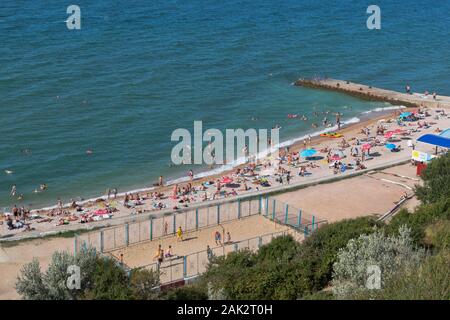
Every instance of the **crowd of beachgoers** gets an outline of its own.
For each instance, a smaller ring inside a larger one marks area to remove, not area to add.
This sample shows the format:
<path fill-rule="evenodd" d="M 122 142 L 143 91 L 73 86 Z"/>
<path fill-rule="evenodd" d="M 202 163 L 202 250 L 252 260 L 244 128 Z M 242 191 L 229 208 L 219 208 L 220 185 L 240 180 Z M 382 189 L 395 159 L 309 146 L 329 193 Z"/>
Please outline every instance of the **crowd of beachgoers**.
<path fill-rule="evenodd" d="M 10 212 L 4 213 L 0 220 L 0 235 L 5 235 L 35 230 L 42 231 L 52 230 L 61 226 L 80 223 L 84 224 L 119 217 L 166 209 L 176 210 L 198 203 L 235 196 L 279 186 L 293 184 L 305 181 L 310 177 L 323 177 L 339 175 L 348 172 L 370 168 L 372 164 L 390 160 L 391 155 L 398 154 L 409 155 L 416 146 L 415 140 L 422 134 L 432 132 L 437 133 L 450 126 L 450 116 L 444 110 L 419 108 L 406 112 L 398 112 L 388 117 L 367 123 L 352 131 L 324 134 L 317 140 L 309 138 L 294 146 L 282 148 L 276 159 L 272 154 L 256 163 L 247 163 L 219 176 L 196 179 L 191 169 L 188 174 L 189 179 L 186 183 L 164 186 L 163 176 L 159 178 L 156 189 L 146 192 L 129 193 L 119 197 L 116 189 L 108 190 L 106 197 L 87 203 L 81 203 L 74 201 L 68 206 L 63 205 L 62 201 L 58 200 L 57 206 L 49 210 L 28 210 L 24 207 L 14 206 Z"/>

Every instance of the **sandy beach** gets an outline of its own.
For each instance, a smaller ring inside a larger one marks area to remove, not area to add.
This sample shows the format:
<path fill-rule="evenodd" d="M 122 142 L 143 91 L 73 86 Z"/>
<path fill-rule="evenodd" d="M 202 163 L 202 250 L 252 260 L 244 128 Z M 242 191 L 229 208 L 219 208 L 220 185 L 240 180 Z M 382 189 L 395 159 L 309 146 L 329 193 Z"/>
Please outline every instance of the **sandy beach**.
<path fill-rule="evenodd" d="M 450 116 L 436 111 L 437 109 L 428 109 L 428 116 L 423 115 L 419 121 L 405 123 L 400 127 L 395 120 L 402 109 L 391 113 L 376 116 L 365 121 L 342 128 L 339 132 L 342 138 L 314 137 L 309 141 L 299 142 L 289 147 L 289 153 L 283 148 L 280 152 L 282 160 L 264 159 L 254 168 L 243 165 L 218 175 L 193 180 L 190 187 L 187 182 L 178 185 L 179 191 L 174 199 L 173 194 L 173 185 L 166 186 L 147 192 L 142 192 L 133 195 L 125 205 L 124 197 L 87 203 L 77 210 L 65 207 L 61 210 L 31 210 L 34 220 L 28 218 L 25 223 L 29 224 L 29 228 L 19 228 L 11 230 L 6 229 L 5 216 L 0 223 L 0 236 L 9 239 L 26 236 L 38 236 L 48 232 L 83 229 L 111 224 L 113 220 L 155 212 L 168 211 L 235 196 L 269 191 L 287 185 L 286 173 L 290 172 L 290 186 L 320 179 L 332 178 L 357 171 L 356 163 L 360 161 L 362 170 L 373 168 L 384 163 L 409 160 L 412 148 L 407 143 L 414 143 L 418 137 L 426 133 L 435 133 L 437 129 L 445 129 L 450 127 Z M 343 173 L 330 167 L 335 161 L 326 162 L 327 154 L 338 152 L 342 158 L 338 160 L 350 167 Z M 330 211 L 313 208 L 303 207 L 300 202 L 297 206 L 310 213 L 326 217 Z M 317 150 L 314 159 L 295 156 L 305 148 Z M 376 132 L 380 125 L 385 132 L 400 130 L 389 139 Z M 220 195 L 217 191 L 217 180 L 228 177 L 232 180 L 231 184 L 222 183 Z M 384 146 L 386 142 L 392 142 L 401 148 L 398 152 L 392 152 Z M 417 149 L 431 154 L 435 151 L 429 146 L 419 143 Z M 365 152 L 364 160 L 362 156 L 362 145 L 371 143 L 370 156 Z M 358 156 L 352 156 L 349 152 L 358 148 Z M 352 205 L 356 208 L 359 202 L 356 198 L 352 200 Z M 366 213 L 365 206 L 362 205 L 360 212 Z M 241 170 L 245 174 L 237 174 L 237 169 Z M 367 187 L 374 181 L 363 184 Z M 345 186 L 337 190 L 348 190 Z M 264 187 L 262 181 L 268 183 Z M 283 176 L 283 183 L 279 181 Z M 184 188 L 191 188 L 188 192 Z M 83 219 L 87 223 L 80 223 Z M 291 160 L 287 159 L 290 153 Z M 298 174 L 304 172 L 303 176 Z M 253 176 L 248 174 L 253 172 Z"/>
<path fill-rule="evenodd" d="M 437 128 L 444 129 L 450 127 L 450 117 L 434 110 L 429 110 L 430 115 L 420 120 L 422 125 L 425 121 L 430 125 L 426 128 L 418 128 L 418 122 L 407 123 L 402 127 L 394 121 L 388 121 L 396 114 L 376 118 L 345 128 L 340 131 L 349 146 L 340 148 L 341 139 L 318 138 L 311 141 L 306 147 L 316 149 L 321 158 L 317 160 L 300 160 L 289 164 L 285 161 L 280 164 L 283 169 L 291 171 L 292 177 L 288 185 L 276 181 L 278 174 L 265 176 L 271 186 L 264 188 L 252 183 L 254 177 L 245 180 L 252 189 L 245 191 L 238 191 L 238 195 L 277 191 L 275 198 L 331 222 L 343 219 L 369 215 L 379 217 L 394 207 L 404 194 L 412 195 L 412 188 L 420 181 L 415 174 L 415 167 L 409 163 L 412 148 L 408 146 L 408 141 L 413 141 L 417 149 L 431 154 L 435 151 L 431 146 L 414 142 L 418 137 L 425 133 L 434 133 Z M 22 265 L 37 257 L 44 268 L 50 260 L 51 254 L 56 250 L 64 250 L 73 251 L 73 238 L 56 237 L 48 239 L 36 239 L 13 245 L 4 245 L 0 243 L 0 272 L 5 276 L 0 286 L 0 298 L 13 299 L 19 298 L 14 289 L 14 283 Z M 5 220 L 0 227 L 2 236 L 9 236 L 11 240 L 16 236 L 27 235 L 34 236 L 47 231 L 89 228 L 105 224 L 120 223 L 125 219 L 138 216 L 164 212 L 152 208 L 155 203 L 163 201 L 168 205 L 167 211 L 171 211 L 170 207 L 179 204 L 177 200 L 171 198 L 142 200 L 143 204 L 134 208 L 127 208 L 122 204 L 122 199 L 110 200 L 109 205 L 114 204 L 118 210 L 108 219 L 81 224 L 77 221 L 73 221 L 68 225 L 54 226 L 60 216 L 52 217 L 53 221 L 39 223 L 33 220 L 31 226 L 37 230 L 24 232 L 23 229 L 6 230 Z M 150 255 L 159 243 L 165 246 L 173 245 L 179 255 L 192 253 L 203 249 L 208 244 L 214 246 L 212 233 L 218 228 L 210 227 L 192 234 L 193 240 L 180 245 L 173 236 L 136 246 L 124 258 L 125 262 L 135 266 L 152 261 Z M 335 173 L 331 163 L 327 163 L 326 158 L 327 154 L 319 151 L 325 148 L 339 149 L 345 154 L 341 162 L 350 163 L 358 158 L 350 156 L 350 149 L 361 148 L 368 136 L 362 133 L 363 128 L 369 128 L 373 136 L 381 140 L 379 144 L 373 146 L 363 162 L 367 169 L 360 170 L 361 174 L 353 176 L 358 170 L 352 169 Z M 229 223 L 224 226 L 230 230 L 235 241 L 272 232 L 282 231 L 283 227 L 275 224 L 264 218 L 256 216 Z M 402 148 L 399 152 L 392 152 L 384 146 L 383 135 L 376 135 L 376 129 L 381 123 L 387 132 L 403 128 L 402 134 L 390 139 Z M 234 170 L 217 176 L 194 181 L 193 186 L 197 189 L 201 183 L 225 176 L 232 176 Z M 198 191 L 192 194 L 193 200 L 188 206 L 193 206 L 204 203 L 201 199 L 205 191 Z M 304 148 L 303 143 L 298 143 L 290 148 L 290 152 L 298 152 Z M 404 203 L 404 207 L 412 208 L 419 203 L 413 198 Z M 106 207 L 103 201 L 87 207 L 92 210 Z M 170 195 L 172 186 L 167 186 L 158 191 Z M 302 176 L 298 175 L 303 166 L 311 174 Z M 212 195 L 216 190 L 214 185 L 206 189 L 206 193 Z M 371 170 L 387 163 L 393 164 L 387 168 Z M 75 215 L 75 211 L 64 209 L 69 212 L 65 216 Z M 294 191 L 282 192 L 290 187 Z M 356 144 L 356 138 L 360 139 L 360 145 Z M 226 191 L 231 192 L 232 188 L 225 187 Z M 137 213 L 141 209 L 147 213 Z M 308 165 L 314 161 L 314 167 Z"/>

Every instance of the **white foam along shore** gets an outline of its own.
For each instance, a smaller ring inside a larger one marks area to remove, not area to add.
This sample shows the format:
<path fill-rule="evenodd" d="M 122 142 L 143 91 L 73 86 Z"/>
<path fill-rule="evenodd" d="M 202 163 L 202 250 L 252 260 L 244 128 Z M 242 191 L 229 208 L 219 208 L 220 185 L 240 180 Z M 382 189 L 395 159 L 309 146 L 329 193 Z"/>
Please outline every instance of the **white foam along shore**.
<path fill-rule="evenodd" d="M 278 149 L 287 147 L 311 137 L 317 137 L 321 134 L 338 130 L 337 125 L 325 128 L 302 135 L 302 136 L 286 140 L 271 148 L 263 151 L 258 154 L 256 158 L 261 159 L 267 157 L 269 153 L 272 153 Z M 243 156 L 230 163 L 222 165 L 216 168 L 210 170 L 206 170 L 195 174 L 194 178 L 199 179 L 220 174 L 224 172 L 232 170 L 241 165 L 245 164 L 246 160 Z M 387 107 L 379 107 L 360 113 L 363 115 L 369 114 L 375 117 L 375 114 L 406 108 L 405 106 L 389 106 Z M 153 187 L 145 187 L 126 191 L 117 194 L 118 197 L 122 197 L 127 194 L 147 192 L 153 191 L 157 187 L 151 186 Z M 107 200 L 107 196 L 104 195 L 78 201 L 76 203 L 83 205 L 95 202 L 101 200 Z M 184 183 L 189 181 L 189 177 L 181 177 L 170 180 L 168 180 L 165 186 L 170 186 L 175 184 Z M 357 117 L 353 117 L 343 121 L 341 127 L 347 127 L 353 124 L 359 123 L 361 119 Z M 52 206 L 29 210 L 33 213 L 41 211 L 49 211 L 58 208 L 57 204 Z M 63 207 L 69 207 L 71 203 L 63 203 Z"/>

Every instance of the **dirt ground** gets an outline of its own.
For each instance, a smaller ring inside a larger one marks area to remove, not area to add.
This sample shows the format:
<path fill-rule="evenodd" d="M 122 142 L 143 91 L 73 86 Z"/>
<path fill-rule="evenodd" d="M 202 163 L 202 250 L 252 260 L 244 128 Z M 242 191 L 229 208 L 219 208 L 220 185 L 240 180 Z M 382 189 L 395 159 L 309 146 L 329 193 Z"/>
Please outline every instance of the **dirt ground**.
<path fill-rule="evenodd" d="M 364 175 L 331 183 L 322 184 L 278 195 L 277 199 L 297 208 L 301 208 L 306 213 L 315 215 L 321 219 L 326 219 L 331 222 L 347 218 L 371 215 L 381 215 L 392 209 L 404 193 L 412 194 L 412 189 L 415 184 L 420 183 L 415 174 L 415 167 L 406 164 L 375 172 L 371 172 Z M 125 250 L 117 250 L 111 253 L 118 259 L 123 252 L 124 263 L 132 267 L 147 265 L 155 262 L 154 258 L 159 243 L 165 251 L 171 245 L 173 254 L 179 256 L 190 254 L 205 250 L 208 245 L 217 253 L 234 251 L 234 245 L 216 246 L 213 233 L 217 230 L 221 232 L 230 232 L 233 243 L 263 235 L 287 230 L 287 228 L 258 215 L 222 224 L 222 227 L 216 226 L 185 234 L 184 241 L 180 242 L 173 236 L 129 247 Z M 0 283 L 0 299 L 20 299 L 19 295 L 15 292 L 14 286 L 21 267 L 35 257 L 41 262 L 41 268 L 45 270 L 55 250 L 73 252 L 74 238 L 52 238 L 27 241 L 15 246 L 0 245 L 0 273 L 2 277 Z M 408 201 L 403 205 L 410 209 L 417 205 L 418 201 L 414 198 Z M 198 268 L 199 262 L 188 261 L 188 274 L 192 268 Z M 257 238 L 246 244 L 250 247 L 257 245 Z M 177 269 L 182 274 L 182 268 Z"/>
<path fill-rule="evenodd" d="M 362 216 L 375 215 L 381 215 L 392 209 L 400 199 L 402 195 L 406 192 L 410 195 L 413 193 L 411 189 L 419 182 L 416 176 L 416 168 L 409 164 L 405 164 L 380 171 L 360 176 L 331 183 L 318 185 L 278 195 L 274 198 L 301 209 L 309 214 L 313 214 L 321 218 L 332 222 L 348 218 L 354 218 Z M 404 204 L 408 209 L 414 208 L 418 203 L 417 199 L 413 198 Z"/>
<path fill-rule="evenodd" d="M 51 259 L 51 256 L 54 251 L 66 251 L 73 252 L 73 238 L 53 238 L 49 239 L 40 239 L 31 241 L 27 241 L 15 246 L 8 246 L 0 245 L 0 272 L 1 276 L 0 285 L 0 300 L 13 299 L 19 299 L 20 297 L 14 288 L 16 280 L 20 272 L 20 270 L 24 264 L 30 262 L 33 258 L 37 258 L 40 263 L 42 271 L 46 269 Z"/>
<path fill-rule="evenodd" d="M 280 232 L 288 230 L 289 228 L 273 222 L 266 218 L 259 215 L 255 215 L 241 219 L 228 222 L 215 227 L 211 227 L 187 233 L 183 235 L 183 241 L 177 240 L 176 236 L 172 236 L 131 246 L 111 252 L 118 260 L 123 253 L 123 262 L 128 266 L 133 268 L 151 264 L 156 262 L 155 256 L 160 244 L 162 249 L 166 251 L 171 246 L 172 248 L 172 254 L 176 256 L 182 256 L 197 252 L 206 250 L 208 244 L 214 250 L 221 248 L 221 245 L 216 244 L 214 238 L 214 234 L 217 230 L 222 234 L 230 232 L 232 242 L 237 243 L 252 238 L 268 234 Z"/>

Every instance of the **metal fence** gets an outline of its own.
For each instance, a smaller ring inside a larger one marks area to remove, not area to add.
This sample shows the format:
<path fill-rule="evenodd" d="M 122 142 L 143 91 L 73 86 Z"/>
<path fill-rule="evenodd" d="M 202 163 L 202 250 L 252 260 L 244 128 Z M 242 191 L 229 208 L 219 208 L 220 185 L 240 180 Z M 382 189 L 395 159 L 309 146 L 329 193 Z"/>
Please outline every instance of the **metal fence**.
<path fill-rule="evenodd" d="M 326 220 L 320 220 L 314 215 L 305 213 L 301 210 L 275 199 L 268 197 L 253 197 L 253 198 L 233 200 L 212 205 L 206 205 L 192 209 L 170 212 L 159 216 L 151 215 L 145 220 L 139 221 L 129 221 L 120 225 L 75 236 L 74 245 L 75 254 L 83 247 L 92 247 L 103 253 L 108 252 L 132 245 L 174 235 L 178 227 L 182 228 L 183 232 L 193 231 L 250 216 L 259 214 L 278 223 L 287 225 L 303 232 L 306 237 L 326 222 Z"/>
<path fill-rule="evenodd" d="M 313 231 L 326 224 L 327 224 L 327 220 L 321 219 L 315 215 L 306 212 L 301 209 L 291 206 L 281 201 L 269 197 L 263 199 L 262 210 L 262 214 L 266 217 L 278 223 L 290 226 L 294 228 L 303 232 L 305 236 L 310 235 Z"/>
<path fill-rule="evenodd" d="M 287 231 L 282 231 L 280 232 L 272 233 L 244 240 L 230 244 L 226 244 L 222 246 L 211 248 L 212 255 L 209 256 L 207 250 L 202 251 L 189 254 L 185 256 L 179 256 L 168 259 L 159 264 L 155 262 L 147 265 L 132 269 L 126 268 L 128 272 L 132 272 L 134 270 L 140 270 L 144 269 L 148 270 L 159 271 L 160 277 L 160 283 L 164 285 L 168 283 L 184 280 L 195 277 L 205 272 L 206 272 L 209 262 L 212 256 L 217 257 L 226 255 L 232 252 L 246 249 L 255 252 L 262 246 L 271 242 L 275 238 L 290 233 Z M 296 232 L 292 231 L 291 234 Z"/>

